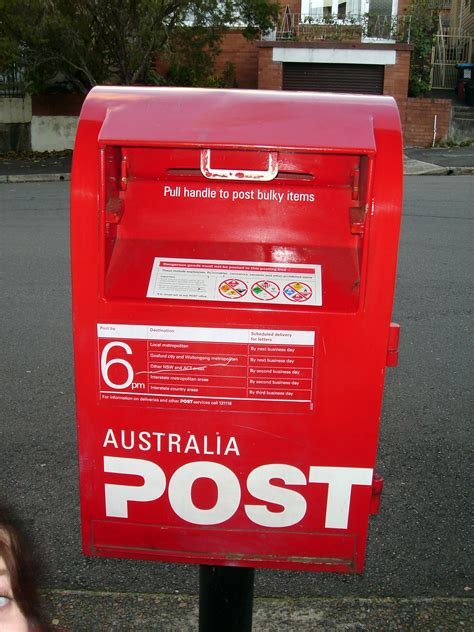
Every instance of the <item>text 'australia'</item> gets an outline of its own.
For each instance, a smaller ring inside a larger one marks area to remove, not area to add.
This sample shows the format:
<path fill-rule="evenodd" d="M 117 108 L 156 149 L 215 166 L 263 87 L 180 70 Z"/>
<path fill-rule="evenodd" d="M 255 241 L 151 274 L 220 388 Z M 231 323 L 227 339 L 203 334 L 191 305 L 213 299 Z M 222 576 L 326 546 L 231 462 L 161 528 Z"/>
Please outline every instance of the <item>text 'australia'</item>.
<path fill-rule="evenodd" d="M 109 428 L 106 432 L 103 444 L 103 448 L 111 447 L 115 449 L 150 451 L 186 454 L 226 456 L 230 454 L 241 456 L 235 436 L 223 437 L 218 433 L 200 436 L 189 433 L 183 436 L 177 433 L 169 433 L 154 431 L 116 430 Z"/>

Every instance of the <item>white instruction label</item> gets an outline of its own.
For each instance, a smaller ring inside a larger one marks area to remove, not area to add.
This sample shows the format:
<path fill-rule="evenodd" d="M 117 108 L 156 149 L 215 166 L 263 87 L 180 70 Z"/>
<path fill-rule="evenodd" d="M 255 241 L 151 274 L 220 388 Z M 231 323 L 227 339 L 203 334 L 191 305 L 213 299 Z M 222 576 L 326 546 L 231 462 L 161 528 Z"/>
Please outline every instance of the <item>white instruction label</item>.
<path fill-rule="evenodd" d="M 220 409 L 247 412 L 263 411 L 284 413 L 307 412 L 314 410 L 314 396 L 317 338 L 317 331 L 255 328 L 248 329 L 99 323 L 97 327 L 99 376 L 99 396 L 102 401 L 137 406 L 157 406 L 171 408 Z"/>
<path fill-rule="evenodd" d="M 271 263 L 235 261 L 159 258 L 155 258 L 151 273 L 147 294 L 148 298 L 200 300 L 230 302 L 263 303 L 322 306 L 321 265 L 315 264 Z"/>

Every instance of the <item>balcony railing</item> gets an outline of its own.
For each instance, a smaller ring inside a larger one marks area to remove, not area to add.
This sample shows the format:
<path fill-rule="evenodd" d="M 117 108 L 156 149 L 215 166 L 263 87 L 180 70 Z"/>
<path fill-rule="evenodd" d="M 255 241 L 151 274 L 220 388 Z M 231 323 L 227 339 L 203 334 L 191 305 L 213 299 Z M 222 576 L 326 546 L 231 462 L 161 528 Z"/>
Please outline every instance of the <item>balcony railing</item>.
<path fill-rule="evenodd" d="M 401 43 L 410 43 L 410 28 L 411 16 L 383 16 L 374 14 L 352 15 L 332 15 L 320 16 L 291 13 L 287 11 L 283 16 L 274 34 L 266 39 L 306 41 L 330 40 L 339 41 L 393 41 Z"/>
<path fill-rule="evenodd" d="M 428 3 L 428 8 L 434 10 L 447 10 L 451 9 L 452 4 L 452 0 L 429 0 Z"/>

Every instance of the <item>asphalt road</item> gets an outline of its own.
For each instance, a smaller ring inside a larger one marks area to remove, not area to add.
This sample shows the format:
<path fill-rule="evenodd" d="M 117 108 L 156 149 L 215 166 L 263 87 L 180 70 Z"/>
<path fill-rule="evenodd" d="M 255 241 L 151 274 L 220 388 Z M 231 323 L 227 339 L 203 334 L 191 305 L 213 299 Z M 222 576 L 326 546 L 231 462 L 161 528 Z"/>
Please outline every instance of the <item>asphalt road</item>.
<path fill-rule="evenodd" d="M 407 178 L 394 319 L 402 325 L 399 368 L 388 370 L 377 468 L 386 478 L 381 514 L 371 519 L 365 575 L 352 577 L 294 572 L 257 571 L 256 592 L 262 596 L 468 596 L 467 587 L 474 587 L 472 575 L 472 479 L 470 473 L 470 388 L 472 384 L 472 233 L 474 177 L 424 177 Z M 68 235 L 68 183 L 64 183 L 0 184 L 1 349 L 0 496 L 7 499 L 23 518 L 42 566 L 40 581 L 44 588 L 196 594 L 198 570 L 191 566 L 107 559 L 87 559 L 81 554 L 71 340 Z"/>

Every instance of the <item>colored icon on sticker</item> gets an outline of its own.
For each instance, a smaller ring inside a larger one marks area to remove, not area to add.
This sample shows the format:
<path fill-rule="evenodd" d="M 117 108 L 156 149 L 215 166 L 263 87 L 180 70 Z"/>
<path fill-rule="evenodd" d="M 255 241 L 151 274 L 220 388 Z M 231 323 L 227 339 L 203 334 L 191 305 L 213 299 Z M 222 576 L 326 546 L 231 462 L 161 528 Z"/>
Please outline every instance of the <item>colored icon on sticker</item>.
<path fill-rule="evenodd" d="M 246 294 L 248 290 L 248 286 L 242 281 L 238 279 L 228 279 L 222 282 L 221 282 L 218 288 L 219 292 L 224 298 L 229 299 L 236 299 L 240 298 Z"/>
<path fill-rule="evenodd" d="M 283 293 L 285 297 L 289 300 L 293 302 L 305 302 L 311 298 L 313 292 L 311 287 L 303 282 L 295 281 L 285 286 Z"/>
<path fill-rule="evenodd" d="M 262 280 L 253 284 L 251 288 L 251 292 L 254 297 L 260 300 L 265 301 L 270 301 L 275 299 L 279 295 L 280 291 L 279 286 L 275 283 L 271 281 L 266 280 Z"/>

